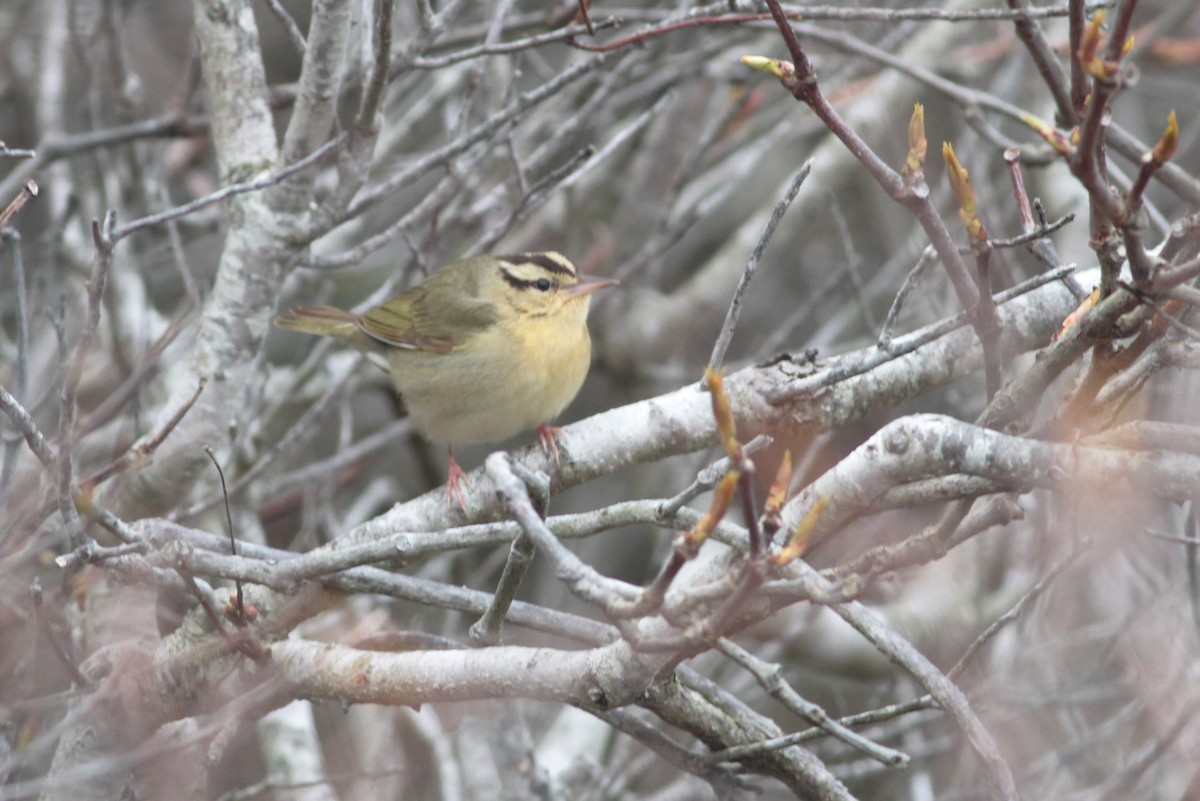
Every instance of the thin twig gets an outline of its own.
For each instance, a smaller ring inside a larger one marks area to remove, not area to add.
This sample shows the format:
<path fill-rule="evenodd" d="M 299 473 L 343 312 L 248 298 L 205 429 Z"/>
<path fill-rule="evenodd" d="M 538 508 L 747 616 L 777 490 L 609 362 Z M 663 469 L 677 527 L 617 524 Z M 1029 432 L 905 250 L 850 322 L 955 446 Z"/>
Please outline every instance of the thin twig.
<path fill-rule="evenodd" d="M 750 282 L 754 276 L 763 253 L 773 235 L 778 224 L 797 195 L 800 188 L 811 171 L 813 160 L 809 158 L 792 179 L 784 196 L 776 205 L 760 237 L 753 250 L 735 290 L 733 298 L 709 359 L 708 368 L 712 370 L 719 370 L 723 362 L 740 315 L 742 303 Z"/>
<path fill-rule="evenodd" d="M 86 319 L 79 340 L 70 356 L 64 358 L 60 399 L 60 413 L 57 440 L 57 484 L 59 508 L 65 522 L 73 525 L 79 518 L 74 503 L 73 451 L 75 442 L 76 394 L 86 358 L 99 325 L 102 299 L 111 265 L 115 240 L 112 235 L 117 213 L 110 210 L 106 215 L 103 224 L 93 219 L 92 230 L 96 253 L 88 286 Z"/>
<path fill-rule="evenodd" d="M 304 36 L 294 18 L 286 11 L 278 0 L 265 0 L 271 12 L 277 17 L 290 41 L 300 55 L 306 54 L 307 46 Z"/>
<path fill-rule="evenodd" d="M 717 641 L 717 648 L 752 675 L 764 690 L 790 710 L 801 716 L 812 725 L 890 768 L 904 769 L 909 764 L 909 757 L 904 753 L 869 740 L 829 717 L 823 708 L 801 697 L 784 678 L 781 666 L 769 664 L 725 637 Z"/>
<path fill-rule="evenodd" d="M 482 236 L 477 244 L 472 248 L 472 252 L 488 252 L 511 230 L 554 196 L 554 192 L 568 186 L 568 180 L 580 174 L 594 161 L 595 151 L 592 146 L 587 146 L 556 168 L 530 188 L 528 193 L 523 196 L 506 218 L 498 223 L 493 229 Z"/>
<path fill-rule="evenodd" d="M 410 68 L 425 70 L 436 70 L 464 61 L 486 56 L 514 53 L 537 47 L 544 44 L 554 43 L 570 40 L 581 34 L 588 33 L 587 26 L 575 25 L 567 28 L 539 34 L 508 42 L 485 44 L 455 52 L 440 57 L 416 58 L 407 64 Z M 594 24 L 596 30 L 611 28 L 620 24 L 616 19 L 611 18 Z"/>
<path fill-rule="evenodd" d="M 922 277 L 927 268 L 936 262 L 937 255 L 932 246 L 926 246 L 913 269 L 908 272 L 894 298 L 877 339 L 877 347 L 884 351 L 890 352 L 892 347 L 892 333 L 904 303 L 915 288 L 920 277 Z"/>
<path fill-rule="evenodd" d="M 998 249 L 1015 247 L 1033 242 L 1056 230 L 1060 229 L 1075 220 L 1075 215 L 1071 213 L 1061 218 L 1038 227 L 1034 230 L 1010 238 L 1000 239 L 990 239 L 989 242 L 993 248 Z"/>
<path fill-rule="evenodd" d="M 17 326 L 16 403 L 20 405 L 26 403 L 28 396 L 28 351 L 29 329 L 27 292 L 20 236 L 17 231 L 0 227 L 0 237 L 7 241 L 11 252 L 14 278 L 14 292 L 16 296 Z M 14 441 L 4 448 L 3 463 L 0 467 L 0 504 L 5 499 L 16 461 L 18 443 Z"/>
<path fill-rule="evenodd" d="M 495 113 L 462 136 L 435 151 L 426 154 L 372 188 L 362 192 L 334 222 L 339 223 L 357 216 L 410 183 L 418 177 L 433 168 L 447 163 L 505 126 L 528 109 L 554 95 L 569 84 L 598 69 L 610 61 L 609 57 L 602 55 L 594 59 L 577 64 L 561 73 L 546 83 L 517 97 L 503 109 Z"/>
<path fill-rule="evenodd" d="M 231 185 L 203 197 L 169 210 L 150 215 L 113 229 L 110 234 L 114 243 L 136 232 L 171 220 L 180 218 L 231 197 L 261 190 L 279 183 L 287 178 L 323 161 L 339 148 L 344 143 L 344 137 L 339 136 L 327 142 L 307 156 L 286 168 L 263 178 L 252 181 Z"/>
<path fill-rule="evenodd" d="M 348 150 L 356 151 L 360 144 L 360 139 L 364 138 L 373 140 L 378 132 L 378 113 L 387 81 L 391 54 L 393 0 L 375 0 L 372 29 L 375 56 L 354 126 Z"/>
<path fill-rule="evenodd" d="M 33 198 L 37 196 L 39 188 L 36 182 L 31 179 L 26 181 L 21 190 L 0 214 L 0 230 L 6 228 L 10 220 Z"/>
<path fill-rule="evenodd" d="M 971 663 L 982 648 L 1006 626 L 1017 620 L 1024 611 L 1047 590 L 1053 581 L 1067 569 L 1084 551 L 1084 547 L 1078 547 L 1054 564 L 1040 580 L 1018 600 L 1016 604 L 990 624 L 968 647 L 961 657 L 947 673 L 948 679 L 955 679 Z M 1086 540 L 1079 546 L 1087 546 Z"/>
<path fill-rule="evenodd" d="M 155 435 L 136 447 L 130 449 L 123 455 L 96 473 L 84 479 L 81 484 L 92 488 L 136 464 L 143 463 L 152 455 L 167 437 L 179 424 L 198 399 L 207 382 L 207 377 L 201 377 L 195 392 L 159 430 Z"/>
<path fill-rule="evenodd" d="M 673 497 L 663 502 L 659 508 L 659 514 L 663 519 L 672 517 L 684 506 L 703 493 L 713 489 L 728 472 L 733 467 L 728 457 L 723 457 L 699 472 L 690 485 Z M 774 440 L 768 435 L 760 434 L 742 446 L 744 455 L 751 455 L 769 446 Z"/>
<path fill-rule="evenodd" d="M 1166 310 L 1163 305 L 1128 283 L 1120 280 L 1116 286 L 1129 292 L 1137 297 L 1140 302 L 1154 309 L 1155 313 L 1171 326 L 1185 336 L 1195 341 L 1200 341 L 1200 331 L 1188 325 Z"/>
<path fill-rule="evenodd" d="M 237 543 L 229 504 L 229 500 L 224 473 L 211 447 L 205 446 L 204 451 L 217 470 L 221 486 L 231 555 L 237 557 Z M 242 585 L 240 580 L 235 580 L 236 614 L 235 623 L 246 624 L 246 610 Z"/>
<path fill-rule="evenodd" d="M 336 401 L 341 398 L 351 380 L 366 359 L 361 355 L 356 355 L 343 375 L 334 379 L 328 390 L 265 452 L 260 454 L 253 464 L 234 483 L 227 492 L 223 490 L 222 496 L 213 495 L 173 514 L 172 518 L 178 520 L 194 517 L 216 506 L 223 496 L 228 504 L 228 498 L 235 497 L 255 480 L 282 454 L 286 453 L 307 434 L 311 432 L 312 427 L 331 409 Z"/>
<path fill-rule="evenodd" d="M 50 474 L 54 473 L 56 459 L 49 443 L 43 435 L 26 409 L 4 387 L 0 385 L 0 410 L 7 414 L 14 424 L 24 437 L 31 450 Z"/>
<path fill-rule="evenodd" d="M 35 157 L 16 168 L 0 182 L 0 197 L 4 196 L 57 160 L 92 150 L 116 145 L 143 138 L 173 137 L 185 138 L 199 135 L 209 130 L 208 121 L 202 118 L 183 118 L 173 113 L 162 117 L 110 128 L 73 134 L 51 133 L 38 144 Z"/>
<path fill-rule="evenodd" d="M 43 595 L 40 579 L 35 577 L 31 591 L 36 619 L 43 636 L 51 645 L 52 651 L 71 677 L 72 681 L 81 689 L 87 689 L 93 687 L 93 682 L 84 675 L 77 664 L 75 659 L 71 657 L 60 638 L 50 625 L 44 612 Z"/>

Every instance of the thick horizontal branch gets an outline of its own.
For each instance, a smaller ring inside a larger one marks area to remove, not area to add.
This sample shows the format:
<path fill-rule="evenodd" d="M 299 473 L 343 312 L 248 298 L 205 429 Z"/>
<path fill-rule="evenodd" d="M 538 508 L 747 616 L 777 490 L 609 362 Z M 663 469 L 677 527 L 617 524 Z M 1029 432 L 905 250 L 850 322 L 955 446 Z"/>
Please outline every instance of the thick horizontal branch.
<path fill-rule="evenodd" d="M 900 356 L 878 364 L 874 347 L 841 356 L 815 368 L 805 360 L 783 357 L 730 374 L 725 381 L 743 440 L 764 433 L 833 428 L 856 420 L 877 409 L 888 408 L 979 370 L 981 362 L 978 341 L 970 329 L 961 328 Z M 555 493 L 627 467 L 705 448 L 717 442 L 709 395 L 698 383 L 667 394 L 611 410 L 564 428 L 560 439 L 561 465 L 532 446 L 517 453 L 515 458 L 528 469 L 550 474 Z M 1071 293 L 1059 283 L 1045 286 L 999 306 L 1006 356 L 1046 345 L 1076 304 Z M 399 505 L 348 533 L 339 547 L 403 531 L 434 531 L 464 523 L 462 511 L 446 503 L 444 490 L 436 490 Z M 471 473 L 471 486 L 465 496 L 468 519 L 497 519 L 503 512 L 491 480 L 480 469 Z M 838 375 L 846 365 L 870 360 L 875 366 L 839 383 L 823 382 L 822 375 Z M 922 330 L 894 340 L 897 348 L 910 337 L 921 338 Z M 1079 278 L 1086 285 L 1095 278 L 1087 273 Z"/>
<path fill-rule="evenodd" d="M 908 416 L 888 424 L 796 496 L 782 511 L 784 532 L 798 527 L 820 500 L 824 507 L 810 541 L 815 542 L 830 535 L 851 519 L 870 509 L 894 487 L 940 475 L 961 474 L 989 480 L 1006 490 L 1027 491 L 1035 487 L 1067 489 L 1074 494 L 1127 495 L 1131 498 L 1153 497 L 1181 503 L 1200 494 L 1200 457 L 1193 454 L 1160 450 L 1144 452 L 1045 441 L 1007 435 L 946 416 L 929 414 Z"/>
<path fill-rule="evenodd" d="M 359 650 L 348 646 L 291 639 L 271 646 L 272 662 L 296 693 L 303 697 L 336 699 L 344 702 L 418 706 L 424 703 L 505 698 L 522 698 L 562 702 L 605 709 L 627 704 L 650 683 L 662 661 L 635 654 L 624 640 L 596 649 L 579 651 L 511 646 L 472 649 L 387 653 Z"/>

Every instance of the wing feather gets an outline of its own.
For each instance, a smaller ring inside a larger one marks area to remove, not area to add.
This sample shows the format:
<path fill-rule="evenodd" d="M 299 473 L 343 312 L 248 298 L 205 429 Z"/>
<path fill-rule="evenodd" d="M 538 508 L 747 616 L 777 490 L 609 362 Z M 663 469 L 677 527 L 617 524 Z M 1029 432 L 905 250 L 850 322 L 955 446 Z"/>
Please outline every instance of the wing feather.
<path fill-rule="evenodd" d="M 499 316 L 494 306 L 479 297 L 479 282 L 472 270 L 438 270 L 424 283 L 405 291 L 359 317 L 358 324 L 363 332 L 384 344 L 434 353 L 447 353 L 460 346 L 471 337 L 497 323 Z"/>

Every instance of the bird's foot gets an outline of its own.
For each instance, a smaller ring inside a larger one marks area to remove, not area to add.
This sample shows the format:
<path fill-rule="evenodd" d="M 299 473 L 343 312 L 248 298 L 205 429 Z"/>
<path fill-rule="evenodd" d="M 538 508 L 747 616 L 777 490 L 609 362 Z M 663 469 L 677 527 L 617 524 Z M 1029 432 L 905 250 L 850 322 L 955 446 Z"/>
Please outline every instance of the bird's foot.
<path fill-rule="evenodd" d="M 466 505 L 462 487 L 463 483 L 470 485 L 470 480 L 454 458 L 452 450 L 448 450 L 448 458 L 447 497 L 448 501 L 459 506 L 466 513 Z"/>
<path fill-rule="evenodd" d="M 553 456 L 556 466 L 560 464 L 560 457 L 558 448 L 555 439 L 563 433 L 563 429 L 545 424 L 538 425 L 537 431 L 541 446 L 546 453 Z"/>

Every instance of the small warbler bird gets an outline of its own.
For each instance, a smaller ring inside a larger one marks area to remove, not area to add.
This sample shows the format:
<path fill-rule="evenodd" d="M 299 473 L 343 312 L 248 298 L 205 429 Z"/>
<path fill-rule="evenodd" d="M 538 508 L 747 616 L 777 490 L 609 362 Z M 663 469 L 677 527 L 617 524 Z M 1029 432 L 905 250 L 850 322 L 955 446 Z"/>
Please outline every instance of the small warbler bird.
<path fill-rule="evenodd" d="M 556 252 L 471 257 L 443 266 L 422 282 L 361 315 L 326 306 L 297 308 L 275 319 L 276 327 L 338 339 L 386 365 L 416 427 L 429 438 L 448 442 L 448 497 L 466 509 L 460 485 L 466 476 L 453 457 L 453 445 L 501 441 L 536 426 L 544 449 L 559 459 L 555 436 L 559 430 L 548 425 L 578 394 L 590 366 L 591 344 L 586 322 L 592 292 L 618 284 L 616 280 L 580 275 L 570 261 Z"/>

